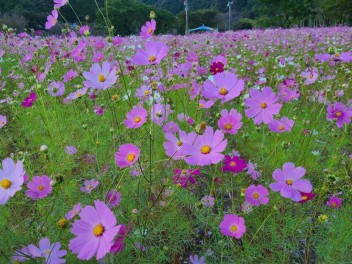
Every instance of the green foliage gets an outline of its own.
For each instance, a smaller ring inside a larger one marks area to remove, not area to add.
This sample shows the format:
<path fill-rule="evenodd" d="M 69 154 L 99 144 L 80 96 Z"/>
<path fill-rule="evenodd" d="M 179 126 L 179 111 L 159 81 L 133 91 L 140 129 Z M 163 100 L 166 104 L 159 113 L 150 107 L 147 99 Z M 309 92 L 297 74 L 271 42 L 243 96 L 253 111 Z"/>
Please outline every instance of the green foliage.
<path fill-rule="evenodd" d="M 253 21 L 251 19 L 245 18 L 246 19 L 242 19 L 233 24 L 232 27 L 235 30 L 245 30 L 252 29 L 253 27 Z"/>

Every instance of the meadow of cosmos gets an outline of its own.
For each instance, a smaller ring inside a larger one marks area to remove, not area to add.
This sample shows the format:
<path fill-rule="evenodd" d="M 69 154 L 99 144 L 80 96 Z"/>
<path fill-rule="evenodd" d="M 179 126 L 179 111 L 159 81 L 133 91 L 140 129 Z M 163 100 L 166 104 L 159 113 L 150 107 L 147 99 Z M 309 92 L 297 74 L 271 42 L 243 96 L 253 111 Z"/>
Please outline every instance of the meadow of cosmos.
<path fill-rule="evenodd" d="M 155 36 L 157 14 L 150 13 L 151 17 L 141 28 L 140 36 L 123 37 L 92 37 L 87 25 L 57 36 L 42 37 L 23 33 L 16 34 L 4 27 L 0 37 L 0 157 L 2 161 L 0 173 L 0 263 L 9 263 L 194 263 L 350 263 L 352 255 L 351 167 L 352 163 L 351 121 L 352 115 L 352 29 L 347 27 L 258 30 L 178 36 Z M 46 24 L 47 30 L 57 23 L 58 11 L 68 1 L 54 0 L 55 7 Z"/>

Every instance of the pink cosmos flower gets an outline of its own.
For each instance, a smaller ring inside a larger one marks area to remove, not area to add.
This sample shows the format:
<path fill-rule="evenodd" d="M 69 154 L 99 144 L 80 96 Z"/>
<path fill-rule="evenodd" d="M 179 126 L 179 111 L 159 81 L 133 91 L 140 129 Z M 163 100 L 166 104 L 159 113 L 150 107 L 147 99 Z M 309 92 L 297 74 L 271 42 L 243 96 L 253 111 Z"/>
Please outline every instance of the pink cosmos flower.
<path fill-rule="evenodd" d="M 173 111 L 171 109 L 169 104 L 162 104 L 159 103 L 155 104 L 151 107 L 150 114 L 152 121 L 160 126 L 163 126 L 168 120 L 168 115 L 172 113 Z"/>
<path fill-rule="evenodd" d="M 51 82 L 48 87 L 48 93 L 53 96 L 55 97 L 58 96 L 62 96 L 64 94 L 65 90 L 64 83 L 63 83 L 59 81 L 57 82 Z"/>
<path fill-rule="evenodd" d="M 222 171 L 229 171 L 234 173 L 235 174 L 236 174 L 246 169 L 247 165 L 246 161 L 244 159 L 240 159 L 240 157 L 238 156 L 230 157 L 232 156 L 226 155 L 225 158 L 224 162 L 224 166 L 222 167 Z"/>
<path fill-rule="evenodd" d="M 0 128 L 4 127 L 7 123 L 7 119 L 6 116 L 0 115 Z"/>
<path fill-rule="evenodd" d="M 258 125 L 262 123 L 267 124 L 273 120 L 273 115 L 278 114 L 282 106 L 280 103 L 276 103 L 278 99 L 276 95 L 270 87 L 264 87 L 262 92 L 256 89 L 252 89 L 249 93 L 250 97 L 245 100 L 245 105 L 248 107 L 245 111 L 246 116 L 249 118 L 254 118 L 254 123 Z"/>
<path fill-rule="evenodd" d="M 126 238 L 131 231 L 132 228 L 130 227 L 127 229 L 126 225 L 122 224 L 121 223 L 121 227 L 118 233 L 118 236 L 115 241 L 110 250 L 110 252 L 116 255 L 118 253 L 122 251 L 125 247 L 124 239 Z"/>
<path fill-rule="evenodd" d="M 104 54 L 101 52 L 97 52 L 99 53 L 94 54 L 92 58 L 92 61 L 96 63 L 101 62 L 104 58 Z"/>
<path fill-rule="evenodd" d="M 269 127 L 271 131 L 275 132 L 280 134 L 286 132 L 290 132 L 294 124 L 294 121 L 289 119 L 286 117 L 282 117 L 281 120 L 277 120 L 275 119 L 269 123 Z"/>
<path fill-rule="evenodd" d="M 305 203 L 315 198 L 317 194 L 316 194 L 312 192 L 310 193 L 300 192 L 301 196 L 301 201 L 300 199 L 299 203 Z"/>
<path fill-rule="evenodd" d="M 208 101 L 201 99 L 200 99 L 198 104 L 198 108 L 201 109 L 207 109 L 211 108 L 214 104 L 214 101 L 208 100 Z"/>
<path fill-rule="evenodd" d="M 50 14 L 47 18 L 47 21 L 45 25 L 45 29 L 47 30 L 51 28 L 57 23 L 58 15 L 58 11 L 56 10 L 52 10 L 51 15 Z"/>
<path fill-rule="evenodd" d="M 227 72 L 218 73 L 213 77 L 213 81 L 208 80 L 204 82 L 202 94 L 205 98 L 209 99 L 216 100 L 220 99 L 222 103 L 224 103 L 235 98 L 239 96 L 244 89 L 244 82 L 242 79 L 238 79 L 236 74 L 226 71 Z"/>
<path fill-rule="evenodd" d="M 86 94 L 87 90 L 87 88 L 81 88 L 83 89 L 79 89 L 74 92 L 69 94 L 65 99 L 67 100 L 67 102 L 74 100 L 81 97 Z"/>
<path fill-rule="evenodd" d="M 94 190 L 99 184 L 99 181 L 94 179 L 90 180 L 85 180 L 84 182 L 85 186 L 81 187 L 80 189 L 82 192 L 91 193 L 93 189 Z"/>
<path fill-rule="evenodd" d="M 226 109 L 225 109 L 221 111 L 221 117 L 218 121 L 218 125 L 221 130 L 225 133 L 233 134 L 237 134 L 238 130 L 241 128 L 242 124 L 241 120 L 243 116 L 234 109 L 231 109 L 229 113 Z"/>
<path fill-rule="evenodd" d="M 132 110 L 126 114 L 126 119 L 123 121 L 127 128 L 132 129 L 138 128 L 140 127 L 147 121 L 148 113 L 142 106 L 134 106 Z"/>
<path fill-rule="evenodd" d="M 336 197 L 333 195 L 332 195 L 327 203 L 328 206 L 332 208 L 337 209 L 342 205 L 342 200 L 340 198 Z"/>
<path fill-rule="evenodd" d="M 45 263 L 48 264 L 54 264 L 65 263 L 66 261 L 65 259 L 61 259 L 67 254 L 67 250 L 60 250 L 61 245 L 60 242 L 58 242 L 51 244 L 48 238 L 45 237 L 40 240 L 39 244 L 39 248 L 32 244 L 31 243 L 28 247 L 29 252 L 34 258 L 40 257 L 44 257 L 45 259 Z"/>
<path fill-rule="evenodd" d="M 59 8 L 65 5 L 70 1 L 68 0 L 54 0 L 54 6 L 55 8 Z"/>
<path fill-rule="evenodd" d="M 93 64 L 93 65 L 90 70 L 90 72 L 84 72 L 83 75 L 86 79 L 84 83 L 85 86 L 88 87 L 94 88 L 100 90 L 104 90 L 110 87 L 115 84 L 117 80 L 116 71 L 113 67 L 111 70 L 111 66 L 109 62 L 102 62 L 102 67 L 97 63 Z"/>
<path fill-rule="evenodd" d="M 277 182 L 270 184 L 270 188 L 275 192 L 280 192 L 281 196 L 288 198 L 294 201 L 298 202 L 302 199 L 300 192 L 310 193 L 312 190 L 312 186 L 309 180 L 300 179 L 305 175 L 306 171 L 303 167 L 297 167 L 296 169 L 294 164 L 288 162 L 283 165 L 283 170 L 277 168 L 273 173 L 273 177 Z"/>
<path fill-rule="evenodd" d="M 223 235 L 228 236 L 235 237 L 236 239 L 240 239 L 246 231 L 245 223 L 243 218 L 238 216 L 234 214 L 228 214 L 226 215 L 225 215 L 223 220 L 220 224 L 220 230 Z"/>
<path fill-rule="evenodd" d="M 188 184 L 189 183 L 193 185 L 196 182 L 193 176 L 199 175 L 200 171 L 197 167 L 196 169 L 175 169 L 174 172 L 174 176 L 171 178 L 174 182 L 174 184 L 179 186 L 183 188 L 187 188 Z"/>
<path fill-rule="evenodd" d="M 115 207 L 116 207 L 120 204 L 121 198 L 121 192 L 117 192 L 116 190 L 110 190 L 107 194 L 106 200 L 108 205 L 110 208 Z"/>
<path fill-rule="evenodd" d="M 35 200 L 37 200 L 45 197 L 49 195 L 52 191 L 52 186 L 50 185 L 51 181 L 46 175 L 42 175 L 44 176 L 35 176 L 31 181 L 27 183 L 28 190 L 26 190 L 25 195 Z"/>
<path fill-rule="evenodd" d="M 214 62 L 210 65 L 210 69 L 209 71 L 214 75 L 218 73 L 220 73 L 224 71 L 224 64 L 221 62 Z"/>
<path fill-rule="evenodd" d="M 132 144 L 123 144 L 125 145 L 121 145 L 115 155 L 115 161 L 118 167 L 119 166 L 121 168 L 128 167 L 132 165 L 137 161 L 139 157 L 140 151 L 138 147 Z"/>
<path fill-rule="evenodd" d="M 145 25 L 143 25 L 141 29 L 140 36 L 145 37 L 143 38 L 147 38 L 151 36 L 154 32 L 156 28 L 156 22 L 153 18 L 151 21 L 147 21 Z"/>
<path fill-rule="evenodd" d="M 252 179 L 258 179 L 261 175 L 259 171 L 258 171 L 256 167 L 257 167 L 257 165 L 252 163 L 252 162 L 249 161 L 247 165 L 247 170 L 246 174 L 251 176 Z"/>
<path fill-rule="evenodd" d="M 326 117 L 328 121 L 331 121 L 336 120 L 336 126 L 340 128 L 342 128 L 344 123 L 350 123 L 351 121 L 352 114 L 352 110 L 343 104 L 339 102 L 335 102 L 334 104 L 329 104 L 327 108 L 327 115 Z"/>
<path fill-rule="evenodd" d="M 164 133 L 168 133 L 169 132 L 174 134 L 178 132 L 180 129 L 179 130 L 179 125 L 176 123 L 172 121 L 171 121 L 167 123 L 162 127 Z"/>
<path fill-rule="evenodd" d="M 90 26 L 87 25 L 80 27 L 79 32 L 79 34 L 84 35 L 88 35 L 89 33 L 90 28 L 88 27 Z"/>
<path fill-rule="evenodd" d="M 208 195 L 204 196 L 201 200 L 201 201 L 203 205 L 203 206 L 207 207 L 211 207 L 213 206 L 215 202 L 213 201 L 215 201 L 214 197 L 210 195 Z"/>
<path fill-rule="evenodd" d="M 191 165 L 197 165 L 201 166 L 219 163 L 224 157 L 224 155 L 220 153 L 225 150 L 227 143 L 227 139 L 224 140 L 224 134 L 219 130 L 214 131 L 212 127 L 207 127 L 204 134 L 197 136 L 193 143 L 194 144 L 184 144 L 183 148 L 184 152 L 189 156 L 185 158 L 186 162 Z"/>
<path fill-rule="evenodd" d="M 190 255 L 189 260 L 190 258 L 190 264 L 205 264 L 205 257 L 203 256 L 199 257 L 199 256 L 195 254 L 196 255 Z"/>
<path fill-rule="evenodd" d="M 77 148 L 73 146 L 66 146 L 65 148 L 65 152 L 69 155 L 73 155 L 77 153 Z"/>
<path fill-rule="evenodd" d="M 318 70 L 315 68 L 307 68 L 309 69 L 305 69 L 307 70 L 303 72 L 302 71 L 301 76 L 306 79 L 305 80 L 304 85 L 309 85 L 314 83 L 318 77 Z"/>
<path fill-rule="evenodd" d="M 32 107 L 33 103 L 36 101 L 37 97 L 37 96 L 35 92 L 31 92 L 28 98 L 27 96 L 22 103 L 22 107 L 26 108 L 28 107 Z"/>
<path fill-rule="evenodd" d="M 32 256 L 28 249 L 28 247 L 24 247 L 19 250 L 15 250 L 15 254 L 11 257 L 12 261 L 12 263 L 19 263 L 24 262 L 31 259 Z"/>
<path fill-rule="evenodd" d="M 102 116 L 104 113 L 106 109 L 105 107 L 102 107 L 98 105 L 95 105 L 93 109 L 94 113 L 99 116 Z"/>
<path fill-rule="evenodd" d="M 103 258 L 110 250 L 114 243 L 114 238 L 118 233 L 121 227 L 121 225 L 116 226 L 117 222 L 116 218 L 113 213 L 104 202 L 95 199 L 94 203 L 95 207 L 91 206 L 85 206 L 79 214 L 81 219 L 74 221 L 71 231 L 76 237 L 69 242 L 69 247 L 74 254 L 78 254 L 76 258 L 83 260 L 88 260 L 95 256 L 97 260 Z"/>
<path fill-rule="evenodd" d="M 161 42 L 150 41 L 145 43 L 145 50 L 141 49 L 140 48 L 134 56 L 133 55 L 133 60 L 135 64 L 140 65 L 145 65 L 160 64 L 161 60 L 167 55 L 168 48 L 165 44 Z"/>
<path fill-rule="evenodd" d="M 23 167 L 23 165 L 21 161 L 17 161 L 16 163 L 10 158 L 5 158 L 2 162 L 2 170 L 0 170 L 0 205 L 3 205 L 7 203 L 10 197 L 14 197 L 15 193 L 21 190 L 24 180 L 25 171 Z"/>
<path fill-rule="evenodd" d="M 166 153 L 167 156 L 172 157 L 172 159 L 177 160 L 183 159 L 186 155 L 186 154 L 183 149 L 183 145 L 186 144 L 192 144 L 197 135 L 195 132 L 191 132 L 187 134 L 187 133 L 181 130 L 178 132 L 179 136 L 179 140 L 175 135 L 175 134 L 169 132 L 165 134 L 166 142 L 164 142 L 164 146 Z"/>
<path fill-rule="evenodd" d="M 65 216 L 65 218 L 69 220 L 74 218 L 77 214 L 78 215 L 82 208 L 82 207 L 81 203 L 77 203 L 79 204 L 75 204 L 73 207 L 73 209 L 68 212 Z"/>
<path fill-rule="evenodd" d="M 63 81 L 66 82 L 70 81 L 71 80 L 72 80 L 78 76 L 78 73 L 75 71 L 71 69 L 63 76 Z"/>
<path fill-rule="evenodd" d="M 254 206 L 260 206 L 258 205 L 263 204 L 265 205 L 269 202 L 269 198 L 265 196 L 269 196 L 269 192 L 264 186 L 260 185 L 251 185 L 246 189 L 245 193 L 246 201 L 247 202 Z"/>

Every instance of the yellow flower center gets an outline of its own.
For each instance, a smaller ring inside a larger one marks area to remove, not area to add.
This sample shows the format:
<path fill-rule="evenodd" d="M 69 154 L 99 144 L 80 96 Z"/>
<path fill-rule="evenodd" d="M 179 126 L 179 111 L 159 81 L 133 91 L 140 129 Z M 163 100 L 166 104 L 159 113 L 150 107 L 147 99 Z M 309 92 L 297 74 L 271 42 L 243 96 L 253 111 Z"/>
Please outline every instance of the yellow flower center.
<path fill-rule="evenodd" d="M 134 118 L 134 121 L 135 123 L 139 123 L 141 120 L 141 118 L 137 116 L 137 117 Z"/>
<path fill-rule="evenodd" d="M 258 199 L 259 195 L 259 194 L 255 192 L 254 194 L 253 192 L 253 197 L 254 199 Z"/>
<path fill-rule="evenodd" d="M 214 69 L 217 71 L 219 71 L 219 68 Z"/>
<path fill-rule="evenodd" d="M 149 56 L 149 62 L 153 62 L 156 61 L 156 57 L 154 55 L 150 55 L 152 56 Z"/>
<path fill-rule="evenodd" d="M 145 92 L 144 90 L 144 95 L 150 95 L 150 90 L 146 90 Z"/>
<path fill-rule="evenodd" d="M 82 93 L 81 92 L 77 92 L 76 95 L 77 97 L 81 97 L 82 95 Z"/>
<path fill-rule="evenodd" d="M 153 31 L 150 27 L 147 31 L 148 34 L 151 34 Z"/>
<path fill-rule="evenodd" d="M 293 183 L 293 181 L 289 179 L 287 181 L 286 179 L 286 184 L 291 186 Z"/>
<path fill-rule="evenodd" d="M 203 154 L 209 154 L 211 150 L 210 146 L 206 145 L 204 145 L 203 147 L 202 145 L 201 152 Z"/>
<path fill-rule="evenodd" d="M 52 252 L 50 251 L 52 250 L 48 249 L 44 251 L 46 252 L 45 253 L 48 255 Z"/>
<path fill-rule="evenodd" d="M 313 78 L 313 74 L 311 73 L 309 76 L 310 80 L 311 79 Z"/>
<path fill-rule="evenodd" d="M 153 81 L 152 83 L 151 81 L 151 85 L 154 87 L 158 86 L 157 85 L 157 82 Z"/>
<path fill-rule="evenodd" d="M 118 94 L 117 96 L 116 94 L 112 96 L 112 100 L 116 101 L 118 98 Z"/>
<path fill-rule="evenodd" d="M 9 180 L 5 178 L 6 179 L 2 179 L 0 182 L 0 186 L 4 189 L 8 189 L 12 186 L 12 182 Z"/>
<path fill-rule="evenodd" d="M 301 197 L 301 201 L 302 200 L 304 201 L 308 199 L 308 196 L 305 195 Z"/>
<path fill-rule="evenodd" d="M 51 24 L 55 24 L 57 21 L 57 19 L 53 18 L 51 22 L 53 23 Z"/>
<path fill-rule="evenodd" d="M 177 146 L 180 146 L 178 147 L 182 146 L 183 142 L 179 141 L 177 142 Z"/>
<path fill-rule="evenodd" d="M 135 154 L 128 154 L 127 156 L 127 160 L 130 162 L 134 161 L 135 157 Z"/>
<path fill-rule="evenodd" d="M 232 127 L 232 125 L 230 124 L 226 124 L 225 127 L 226 130 L 230 130 Z"/>
<path fill-rule="evenodd" d="M 103 74 L 99 74 L 98 77 L 99 82 L 105 82 L 105 76 Z"/>
<path fill-rule="evenodd" d="M 267 108 L 267 104 L 264 102 L 263 101 L 260 105 L 261 108 L 263 109 Z"/>
<path fill-rule="evenodd" d="M 339 117 L 343 114 L 339 111 L 337 113 L 336 111 L 336 116 Z"/>
<path fill-rule="evenodd" d="M 222 87 L 220 90 L 220 95 L 224 95 L 228 94 L 228 92 L 226 88 Z"/>
<path fill-rule="evenodd" d="M 205 105 L 200 103 L 199 106 L 199 108 L 203 108 L 204 106 Z"/>
<path fill-rule="evenodd" d="M 230 229 L 232 232 L 236 232 L 238 228 L 236 225 L 231 225 Z"/>
<path fill-rule="evenodd" d="M 283 129 L 284 131 L 284 126 L 282 125 L 281 125 L 277 128 L 282 131 Z"/>
<path fill-rule="evenodd" d="M 42 185 L 41 184 L 38 188 L 38 190 L 42 191 L 43 189 L 44 191 L 44 186 Z"/>
<path fill-rule="evenodd" d="M 96 225 L 93 229 L 93 234 L 98 237 L 102 235 L 104 233 L 105 229 L 103 225 L 101 224 Z"/>
<path fill-rule="evenodd" d="M 331 202 L 331 206 L 333 207 L 337 207 L 337 204 L 335 202 Z"/>
<path fill-rule="evenodd" d="M 232 163 L 231 161 L 229 165 L 232 167 L 235 167 L 237 165 L 236 162 L 232 161 Z"/>
<path fill-rule="evenodd" d="M 333 56 L 338 57 L 340 56 L 340 53 L 334 53 L 336 54 Z"/>

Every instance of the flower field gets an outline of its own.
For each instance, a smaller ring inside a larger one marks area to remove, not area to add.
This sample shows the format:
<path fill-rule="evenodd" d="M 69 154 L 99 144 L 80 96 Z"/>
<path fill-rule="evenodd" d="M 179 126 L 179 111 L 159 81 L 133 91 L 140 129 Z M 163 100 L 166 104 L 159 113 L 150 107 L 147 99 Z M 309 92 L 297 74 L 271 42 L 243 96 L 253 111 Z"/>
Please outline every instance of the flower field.
<path fill-rule="evenodd" d="M 15 34 L 5 29 L 0 35 L 0 158 L 2 162 L 0 173 L 0 263 L 7 263 L 183 263 L 350 263 L 352 255 L 352 148 L 351 133 L 352 103 L 352 27 L 257 30 L 177 36 L 153 34 L 157 24 L 152 18 L 142 27 L 140 36 L 120 37 L 90 37 L 88 26 L 59 36 L 32 36 L 26 33 Z M 56 23 L 58 14 L 56 8 L 48 18 L 47 28 Z"/>

